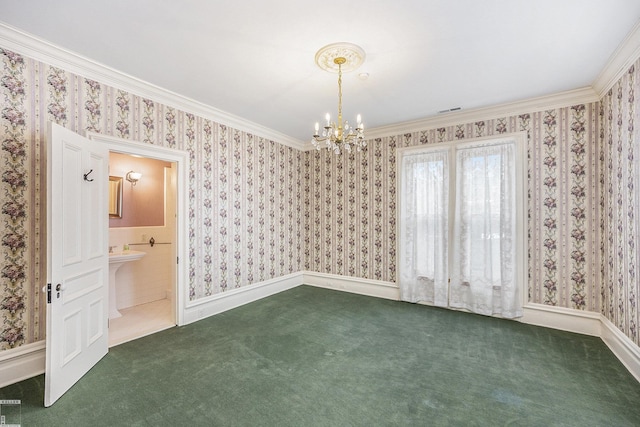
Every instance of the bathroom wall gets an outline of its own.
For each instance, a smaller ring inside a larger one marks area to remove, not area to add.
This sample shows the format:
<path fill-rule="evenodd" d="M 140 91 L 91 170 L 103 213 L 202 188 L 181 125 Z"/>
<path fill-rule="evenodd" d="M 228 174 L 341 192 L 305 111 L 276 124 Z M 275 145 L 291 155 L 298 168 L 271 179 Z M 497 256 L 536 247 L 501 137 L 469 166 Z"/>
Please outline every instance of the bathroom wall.
<path fill-rule="evenodd" d="M 109 175 L 123 178 L 122 195 L 122 218 L 109 218 L 109 227 L 163 226 L 165 218 L 164 212 L 165 204 L 165 168 L 171 166 L 168 162 L 111 152 L 109 158 Z M 134 185 L 126 179 L 126 174 L 130 171 L 142 173 L 142 178 Z"/>
<path fill-rule="evenodd" d="M 144 159 L 112 153 L 110 157 L 110 171 L 114 170 L 113 163 L 121 163 L 128 167 L 130 159 L 134 159 L 139 163 L 147 163 L 147 173 L 154 167 L 161 170 L 161 179 L 156 179 L 154 185 L 160 189 L 150 189 L 156 198 L 163 201 L 163 205 L 155 208 L 161 212 L 161 226 L 115 227 L 109 228 L 109 246 L 119 253 L 126 244 L 132 250 L 146 252 L 145 256 L 137 261 L 124 264 L 116 273 L 117 308 L 121 309 L 162 299 L 175 297 L 176 223 L 176 192 L 175 165 L 169 163 L 151 159 Z M 131 206 L 140 206 L 135 197 L 147 199 L 144 192 L 137 188 L 145 178 L 143 173 L 143 178 L 134 188 L 130 200 Z M 149 242 L 152 237 L 156 243 L 152 247 Z M 125 182 L 124 187 L 132 186 L 129 182 Z M 123 208 L 123 220 L 125 215 Z"/>

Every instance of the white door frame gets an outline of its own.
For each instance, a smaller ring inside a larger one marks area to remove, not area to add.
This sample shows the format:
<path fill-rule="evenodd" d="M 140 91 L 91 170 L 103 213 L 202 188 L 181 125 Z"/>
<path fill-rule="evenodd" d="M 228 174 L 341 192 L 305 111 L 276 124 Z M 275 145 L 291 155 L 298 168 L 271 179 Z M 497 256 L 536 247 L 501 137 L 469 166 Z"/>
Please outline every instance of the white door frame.
<path fill-rule="evenodd" d="M 178 326 L 184 325 L 184 309 L 188 299 L 189 282 L 188 269 L 189 258 L 188 243 L 188 198 L 189 154 L 185 151 L 137 142 L 87 131 L 86 134 L 87 138 L 104 143 L 109 151 L 155 159 L 175 163 L 177 171 L 176 199 L 177 203 L 176 210 L 176 228 L 177 240 L 176 253 L 179 260 L 176 271 L 176 299 L 175 304 L 176 322 Z"/>

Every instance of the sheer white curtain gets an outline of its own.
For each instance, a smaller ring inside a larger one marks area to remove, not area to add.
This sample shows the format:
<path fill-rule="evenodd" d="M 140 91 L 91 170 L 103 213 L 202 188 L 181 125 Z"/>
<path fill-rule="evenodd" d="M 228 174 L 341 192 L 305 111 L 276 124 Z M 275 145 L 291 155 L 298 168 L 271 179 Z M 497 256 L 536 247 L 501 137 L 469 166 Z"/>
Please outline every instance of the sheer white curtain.
<path fill-rule="evenodd" d="M 401 300 L 411 302 L 425 301 L 440 306 L 446 306 L 448 301 L 448 263 L 449 169 L 448 150 L 423 153 L 403 156 L 401 166 L 401 194 L 399 256 L 399 284 Z"/>
<path fill-rule="evenodd" d="M 456 150 L 456 192 L 454 226 L 453 255 L 450 289 L 450 307 L 464 308 L 480 314 L 495 315 L 510 318 L 522 316 L 522 306 L 517 286 L 516 245 L 516 199 L 515 142 L 502 144 L 464 148 Z"/>

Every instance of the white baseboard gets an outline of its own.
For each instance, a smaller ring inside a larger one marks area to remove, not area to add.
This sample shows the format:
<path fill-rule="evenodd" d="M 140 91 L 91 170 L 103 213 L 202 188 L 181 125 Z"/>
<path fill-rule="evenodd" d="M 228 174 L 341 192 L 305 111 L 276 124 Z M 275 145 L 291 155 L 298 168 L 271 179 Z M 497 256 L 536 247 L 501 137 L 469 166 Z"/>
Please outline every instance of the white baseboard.
<path fill-rule="evenodd" d="M 394 300 L 399 300 L 399 288 L 395 283 L 382 281 L 330 274 L 305 271 L 303 274 L 303 283 L 308 285 L 337 290 L 364 295 Z"/>
<path fill-rule="evenodd" d="M 192 303 L 185 308 L 185 324 L 246 304 L 302 284 L 302 271 L 285 276 L 241 288 Z M 44 373 L 45 369 L 45 340 L 27 344 L 14 349 L 0 351 L 0 388 L 7 386 Z"/>
<path fill-rule="evenodd" d="M 188 324 L 205 318 L 240 306 L 298 286 L 302 283 L 303 272 L 298 272 L 236 289 L 197 300 L 198 301 L 188 302 L 184 310 L 184 324 Z"/>
<path fill-rule="evenodd" d="M 635 378 L 640 382 L 640 348 L 630 338 L 625 335 L 608 319 L 601 315 L 601 319 L 602 329 L 601 338 L 610 349 Z"/>
<path fill-rule="evenodd" d="M 395 283 L 322 273 L 305 271 L 291 274 L 251 285 L 188 303 L 184 311 L 184 325 L 299 286 L 303 284 L 393 300 L 399 300 L 399 289 Z M 640 382 L 640 348 L 607 319 L 599 313 L 529 303 L 524 306 L 524 314 L 520 321 L 529 324 L 583 334 L 600 337 L 635 378 Z M 0 351 L 0 388 L 43 373 L 45 365 L 45 341 L 41 341 L 10 350 Z"/>
<path fill-rule="evenodd" d="M 640 382 L 640 347 L 615 326 L 612 322 L 600 313 L 529 303 L 524 306 L 524 316 L 519 320 L 525 323 L 571 332 L 599 337 L 635 378 Z"/>
<path fill-rule="evenodd" d="M 45 369 L 45 341 L 41 340 L 34 343 L 26 344 L 14 349 L 6 350 L 0 352 L 0 388 L 7 386 L 44 373 Z"/>
<path fill-rule="evenodd" d="M 601 337 L 601 315 L 598 313 L 532 303 L 527 303 L 523 308 L 523 317 L 518 320 L 525 323 L 555 329 L 571 332 Z"/>
<path fill-rule="evenodd" d="M 600 337 L 615 355 L 638 381 L 640 381 L 640 348 L 600 313 L 529 303 L 523 307 L 523 317 L 518 320 L 524 323 L 581 334 Z M 399 300 L 399 289 L 395 283 L 321 273 L 304 271 L 304 284 L 365 295 L 395 300 Z"/>

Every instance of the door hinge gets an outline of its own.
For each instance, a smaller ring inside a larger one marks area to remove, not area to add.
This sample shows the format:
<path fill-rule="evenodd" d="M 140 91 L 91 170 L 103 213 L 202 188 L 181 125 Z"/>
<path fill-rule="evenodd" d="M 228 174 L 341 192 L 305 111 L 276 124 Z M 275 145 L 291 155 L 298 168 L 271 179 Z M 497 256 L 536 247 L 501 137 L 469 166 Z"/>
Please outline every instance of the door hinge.
<path fill-rule="evenodd" d="M 179 264 L 179 257 L 177 257 L 177 259 L 176 263 Z"/>
<path fill-rule="evenodd" d="M 46 287 L 47 299 L 47 303 L 51 303 L 51 283 L 48 283 Z"/>

